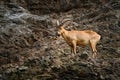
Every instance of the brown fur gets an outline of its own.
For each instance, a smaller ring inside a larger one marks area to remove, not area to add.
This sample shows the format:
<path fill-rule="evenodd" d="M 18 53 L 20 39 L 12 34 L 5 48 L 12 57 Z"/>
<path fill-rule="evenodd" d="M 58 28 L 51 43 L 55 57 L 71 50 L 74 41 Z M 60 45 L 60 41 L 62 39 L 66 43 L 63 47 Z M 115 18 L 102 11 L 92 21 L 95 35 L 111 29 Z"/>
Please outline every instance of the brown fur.
<path fill-rule="evenodd" d="M 92 50 L 93 55 L 92 53 L 92 55 L 93 59 L 96 55 L 97 49 L 96 51 L 96 46 L 99 41 L 101 37 L 100 35 L 95 32 L 91 30 L 85 30 L 81 31 L 73 30 L 70 31 L 66 30 L 62 27 L 61 26 L 58 32 L 58 34 L 62 36 L 68 45 L 70 46 L 71 50 L 72 53 L 76 54 L 76 48 L 77 44 L 79 46 L 84 46 L 89 45 Z"/>

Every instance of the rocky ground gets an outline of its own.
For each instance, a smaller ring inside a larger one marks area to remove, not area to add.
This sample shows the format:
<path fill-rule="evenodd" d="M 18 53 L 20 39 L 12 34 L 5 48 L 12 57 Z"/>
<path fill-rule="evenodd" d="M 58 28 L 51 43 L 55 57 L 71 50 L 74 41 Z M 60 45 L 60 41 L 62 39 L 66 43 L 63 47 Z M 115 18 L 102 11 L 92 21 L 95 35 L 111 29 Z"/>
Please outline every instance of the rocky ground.
<path fill-rule="evenodd" d="M 117 8 L 114 4 L 110 7 L 112 8 L 97 6 L 95 3 L 91 4 L 82 5 L 82 6 L 78 8 L 74 8 L 64 12 L 56 12 L 56 10 L 48 14 L 43 14 L 43 13 L 40 15 L 32 14 L 29 9 L 26 9 L 27 5 L 25 8 L 21 6 L 9 2 L 5 4 L 3 0 L 3 4 L 0 5 L 0 80 L 55 80 L 120 80 L 120 45 L 120 10 L 119 5 L 120 3 L 117 4 Z M 61 23 L 66 19 L 70 19 L 71 23 L 66 27 L 66 29 L 71 30 L 71 29 L 82 30 L 88 29 L 93 30 L 100 34 L 102 37 L 98 45 L 97 44 L 98 53 L 97 58 L 88 60 L 88 56 L 89 56 L 91 52 L 88 46 L 85 48 L 77 47 L 77 53 L 74 57 L 68 58 L 72 55 L 71 54 L 69 47 L 61 37 L 60 38 L 56 38 L 57 26 L 57 21 L 58 19 Z"/>

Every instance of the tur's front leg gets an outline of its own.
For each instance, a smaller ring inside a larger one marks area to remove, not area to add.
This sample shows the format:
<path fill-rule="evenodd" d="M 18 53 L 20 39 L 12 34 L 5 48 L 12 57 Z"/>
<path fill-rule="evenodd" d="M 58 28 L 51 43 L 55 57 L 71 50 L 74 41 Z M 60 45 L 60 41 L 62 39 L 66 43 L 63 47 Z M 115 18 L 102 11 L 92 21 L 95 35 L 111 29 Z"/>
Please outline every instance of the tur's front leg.
<path fill-rule="evenodd" d="M 75 55 L 76 53 L 76 41 L 72 41 L 73 45 L 73 49 Z"/>
<path fill-rule="evenodd" d="M 73 58 L 74 56 L 74 47 L 71 47 L 71 52 Z"/>
<path fill-rule="evenodd" d="M 74 49 L 75 48 L 71 47 L 71 54 L 74 54 Z"/>

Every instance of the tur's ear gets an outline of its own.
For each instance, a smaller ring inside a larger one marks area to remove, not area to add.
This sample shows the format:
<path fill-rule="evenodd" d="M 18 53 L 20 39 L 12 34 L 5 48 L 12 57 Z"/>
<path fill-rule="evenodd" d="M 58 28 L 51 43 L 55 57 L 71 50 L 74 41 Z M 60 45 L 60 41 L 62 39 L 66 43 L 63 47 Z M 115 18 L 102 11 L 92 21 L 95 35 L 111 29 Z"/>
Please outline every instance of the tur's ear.
<path fill-rule="evenodd" d="M 57 19 L 57 26 L 61 25 L 60 24 L 60 23 Z"/>

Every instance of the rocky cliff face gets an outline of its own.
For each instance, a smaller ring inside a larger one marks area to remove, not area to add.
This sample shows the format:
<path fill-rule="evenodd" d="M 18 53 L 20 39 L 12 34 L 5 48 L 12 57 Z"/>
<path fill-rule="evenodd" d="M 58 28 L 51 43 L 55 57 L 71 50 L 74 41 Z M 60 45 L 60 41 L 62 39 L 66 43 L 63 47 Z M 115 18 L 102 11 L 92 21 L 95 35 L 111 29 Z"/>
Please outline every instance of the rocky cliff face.
<path fill-rule="evenodd" d="M 119 59 L 120 55 L 120 12 L 119 8 L 120 4 L 119 1 L 115 0 L 110 3 L 109 6 L 101 7 L 99 0 L 95 2 L 91 0 L 86 1 L 78 0 L 50 0 L 51 1 L 45 0 L 46 1 L 38 0 L 5 0 L 7 1 L 1 0 L 0 11 L 0 80 L 24 80 L 28 79 L 33 80 L 56 80 L 89 80 L 120 80 L 119 74 L 120 68 L 119 69 L 120 61 Z M 56 39 L 57 25 L 56 23 L 58 19 L 61 22 L 65 20 L 70 18 L 71 22 L 66 29 L 76 29 L 78 30 L 91 29 L 99 33 L 102 37 L 97 47 L 98 51 L 98 55 L 97 59 L 93 59 L 87 60 L 88 56 L 91 53 L 89 47 L 83 48 L 78 47 L 77 55 L 75 57 L 69 58 L 70 54 L 71 55 L 69 47 L 61 37 Z"/>
<path fill-rule="evenodd" d="M 8 4 L 11 3 L 17 4 L 29 10 L 31 13 L 36 14 L 50 14 L 48 13 L 63 11 L 70 10 L 71 8 L 81 6 L 78 4 L 82 2 L 78 0 L 48 0 L 50 1 L 46 0 L 42 1 L 43 0 L 33 0 L 35 1 L 31 0 L 5 0 L 7 1 L 3 1 L 3 2 Z"/>

